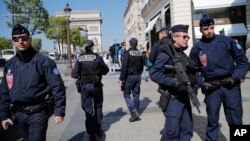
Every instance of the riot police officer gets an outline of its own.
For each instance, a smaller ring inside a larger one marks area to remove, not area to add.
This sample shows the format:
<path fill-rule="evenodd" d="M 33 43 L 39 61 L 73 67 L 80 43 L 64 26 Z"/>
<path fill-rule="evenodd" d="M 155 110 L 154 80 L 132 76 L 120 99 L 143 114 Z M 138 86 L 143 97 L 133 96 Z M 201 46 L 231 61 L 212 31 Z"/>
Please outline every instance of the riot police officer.
<path fill-rule="evenodd" d="M 12 34 L 12 41 L 16 48 L 17 52 L 15 56 L 8 60 L 6 65 L 4 69 L 4 77 L 1 83 L 0 95 L 1 95 L 0 111 L 0 115 L 2 123 L 3 128 L 6 129 L 6 125 L 9 124 L 13 125 L 15 123 L 11 118 L 10 112 L 15 115 L 17 121 L 16 123 L 19 125 L 25 141 L 46 141 L 46 131 L 48 126 L 49 112 L 48 114 L 49 109 L 54 107 L 54 118 L 56 123 L 60 123 L 63 121 L 65 114 L 66 99 L 65 94 L 65 87 L 55 62 L 48 57 L 40 53 L 32 48 L 31 44 L 32 40 L 29 31 L 23 26 L 18 24 L 13 27 Z M 11 112 L 10 109 L 10 104 L 11 105 Z"/>
<path fill-rule="evenodd" d="M 131 114 L 131 118 L 128 121 L 133 122 L 137 120 L 140 120 L 139 115 L 140 117 L 140 90 L 141 78 L 141 74 L 143 70 L 144 61 L 143 60 L 142 53 L 136 48 L 139 41 L 135 38 L 131 38 L 129 41 L 130 47 L 126 52 L 122 61 L 122 66 L 120 75 L 119 80 L 120 80 L 120 84 L 124 86 L 123 95 L 127 106 Z M 132 97 L 130 96 L 132 91 Z"/>
<path fill-rule="evenodd" d="M 86 119 L 85 123 L 87 132 L 89 135 L 89 140 L 92 141 L 96 141 L 96 134 L 99 138 L 103 135 L 103 131 L 101 127 L 103 115 L 102 111 L 103 101 L 103 87 L 102 89 L 103 84 L 101 83 L 102 77 L 102 75 L 106 75 L 107 74 L 109 70 L 108 66 L 104 63 L 104 61 L 102 57 L 95 53 L 93 53 L 93 48 L 94 44 L 92 40 L 86 40 L 84 45 L 85 49 L 85 53 L 81 54 L 78 58 L 72 71 L 71 76 L 79 81 L 80 81 L 80 87 L 81 99 L 82 109 L 85 111 Z"/>
<path fill-rule="evenodd" d="M 173 46 L 169 46 L 169 44 L 161 43 L 159 45 L 158 53 L 156 57 L 155 63 L 151 69 L 150 73 L 151 79 L 155 82 L 169 95 L 165 102 L 166 102 L 165 107 L 161 107 L 164 113 L 165 119 L 165 125 L 162 136 L 161 141 L 177 140 L 184 141 L 188 141 L 192 139 L 193 133 L 193 128 L 192 111 L 189 98 L 188 93 L 187 83 L 179 81 L 177 81 L 175 74 L 175 70 L 166 70 L 165 65 L 174 65 L 173 54 L 173 49 L 175 49 L 177 54 L 180 56 L 181 60 L 180 60 L 185 68 L 192 65 L 191 64 L 187 55 L 183 52 L 188 46 L 188 42 L 189 38 L 188 33 L 188 25 L 183 25 L 179 24 L 172 27 L 171 29 L 172 35 L 171 33 L 172 42 Z M 186 71 L 188 74 L 189 70 L 187 68 Z"/>
<path fill-rule="evenodd" d="M 218 141 L 219 123 L 219 119 L 221 103 L 223 103 L 224 107 L 225 116 L 229 126 L 232 125 L 241 125 L 243 112 L 242 107 L 242 101 L 240 91 L 240 83 L 242 78 L 246 75 L 248 67 L 248 61 L 246 57 L 242 48 L 236 46 L 236 43 L 233 38 L 222 35 L 216 35 L 214 32 L 214 19 L 207 14 L 203 14 L 199 22 L 200 30 L 202 34 L 202 38 L 194 45 L 190 53 L 190 57 L 196 71 L 196 76 L 197 84 L 201 87 L 202 91 L 205 95 L 205 100 L 208 124 L 207 123 L 206 137 L 206 141 Z"/>

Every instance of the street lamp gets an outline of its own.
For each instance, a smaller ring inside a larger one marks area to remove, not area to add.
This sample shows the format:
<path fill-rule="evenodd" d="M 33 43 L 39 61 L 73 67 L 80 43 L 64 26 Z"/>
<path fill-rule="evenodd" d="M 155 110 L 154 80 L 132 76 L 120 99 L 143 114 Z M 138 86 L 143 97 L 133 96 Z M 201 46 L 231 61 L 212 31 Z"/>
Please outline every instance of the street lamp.
<path fill-rule="evenodd" d="M 70 29 L 69 25 L 70 21 L 69 21 L 71 9 L 69 6 L 69 4 L 67 3 L 65 8 L 64 9 L 65 14 L 67 22 L 67 59 L 68 57 L 67 69 L 65 73 L 65 76 L 69 76 L 71 74 L 72 66 L 71 50 L 70 43 Z"/>
<path fill-rule="evenodd" d="M 85 32 L 86 39 L 88 39 L 88 29 L 86 29 L 88 28 L 84 29 L 80 27 L 79 28 L 80 30 Z"/>

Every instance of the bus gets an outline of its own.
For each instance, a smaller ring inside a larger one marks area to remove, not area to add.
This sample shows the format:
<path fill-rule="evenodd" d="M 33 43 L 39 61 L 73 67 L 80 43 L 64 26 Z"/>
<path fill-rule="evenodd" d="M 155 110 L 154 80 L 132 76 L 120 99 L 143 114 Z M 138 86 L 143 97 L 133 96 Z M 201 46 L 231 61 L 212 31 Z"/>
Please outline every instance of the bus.
<path fill-rule="evenodd" d="M 2 49 L 1 55 L 2 53 L 2 58 L 6 60 L 8 60 L 14 56 L 15 54 L 15 53 L 14 49 L 4 49 L 3 51 Z"/>

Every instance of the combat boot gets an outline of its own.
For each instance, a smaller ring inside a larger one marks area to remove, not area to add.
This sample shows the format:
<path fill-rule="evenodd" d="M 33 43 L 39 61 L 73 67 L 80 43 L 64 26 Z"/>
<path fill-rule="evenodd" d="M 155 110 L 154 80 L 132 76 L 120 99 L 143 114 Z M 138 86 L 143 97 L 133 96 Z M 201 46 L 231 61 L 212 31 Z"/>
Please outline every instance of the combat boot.
<path fill-rule="evenodd" d="M 102 137 L 104 133 L 104 131 L 100 128 L 99 128 L 96 133 L 98 137 Z"/>
<path fill-rule="evenodd" d="M 139 118 L 140 114 L 135 110 L 132 110 L 134 111 L 131 111 L 131 116 L 129 120 L 129 122 L 133 122 L 141 119 Z"/>
<path fill-rule="evenodd" d="M 89 137 L 89 141 L 97 141 L 96 136 L 95 134 L 90 134 Z"/>

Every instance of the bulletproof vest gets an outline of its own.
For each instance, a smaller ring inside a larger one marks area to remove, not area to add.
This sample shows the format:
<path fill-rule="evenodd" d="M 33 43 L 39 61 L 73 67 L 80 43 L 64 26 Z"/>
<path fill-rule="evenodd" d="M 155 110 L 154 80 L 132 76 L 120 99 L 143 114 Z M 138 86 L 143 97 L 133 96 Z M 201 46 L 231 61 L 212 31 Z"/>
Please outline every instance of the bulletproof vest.
<path fill-rule="evenodd" d="M 80 79 L 82 83 L 91 82 L 96 83 L 100 83 L 100 68 L 99 64 L 97 60 L 97 54 L 93 53 L 85 53 L 81 55 L 78 60 L 79 60 L 81 73 L 81 79 Z"/>
<path fill-rule="evenodd" d="M 143 66 L 143 61 L 144 63 L 142 53 L 140 51 L 136 49 L 130 49 L 128 52 L 129 56 L 128 61 L 129 62 L 128 69 L 128 74 L 137 74 L 141 73 Z"/>

